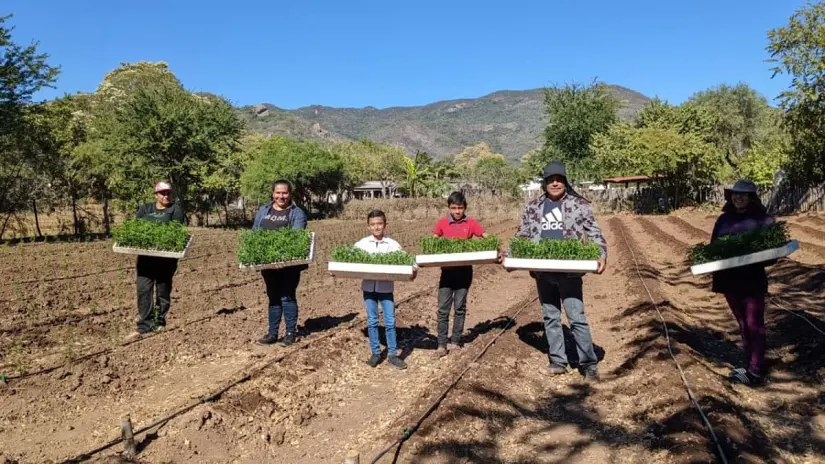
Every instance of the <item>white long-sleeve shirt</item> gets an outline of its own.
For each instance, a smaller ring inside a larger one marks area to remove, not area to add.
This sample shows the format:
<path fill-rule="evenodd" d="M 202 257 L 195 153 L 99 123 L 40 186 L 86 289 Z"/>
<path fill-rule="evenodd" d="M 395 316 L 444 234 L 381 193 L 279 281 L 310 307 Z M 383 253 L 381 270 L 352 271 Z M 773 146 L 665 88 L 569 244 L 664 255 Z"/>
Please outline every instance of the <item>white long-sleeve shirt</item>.
<path fill-rule="evenodd" d="M 391 238 L 384 236 L 380 241 L 371 235 L 358 241 L 355 245 L 358 248 L 370 253 L 388 253 L 396 251 L 402 251 L 400 244 Z M 370 280 L 362 280 L 362 290 L 366 292 L 391 293 L 394 291 L 394 281 Z"/>

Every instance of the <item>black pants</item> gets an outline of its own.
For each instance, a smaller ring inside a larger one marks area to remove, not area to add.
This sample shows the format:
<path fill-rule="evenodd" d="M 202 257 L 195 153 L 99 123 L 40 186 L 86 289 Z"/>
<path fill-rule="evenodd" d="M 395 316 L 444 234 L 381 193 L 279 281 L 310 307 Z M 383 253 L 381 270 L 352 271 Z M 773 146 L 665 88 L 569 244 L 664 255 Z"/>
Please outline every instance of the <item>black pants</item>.
<path fill-rule="evenodd" d="M 280 269 L 271 269 L 260 271 L 265 282 L 268 299 L 268 335 L 277 337 L 282 316 L 285 322 L 287 334 L 297 334 L 298 308 L 296 294 L 296 290 L 300 282 L 301 267 L 288 267 Z"/>
<path fill-rule="evenodd" d="M 438 345 L 442 347 L 447 345 L 449 325 L 450 310 L 454 307 L 454 317 L 451 341 L 455 344 L 461 345 L 466 312 L 467 295 L 473 279 L 473 269 L 471 265 L 464 267 L 454 267 L 442 268 L 441 278 L 439 283 L 438 298 Z"/>
<path fill-rule="evenodd" d="M 166 316 L 170 308 L 173 277 L 176 271 L 178 263 L 177 259 L 145 256 L 138 256 L 136 265 L 137 281 L 137 302 L 139 315 L 137 325 L 137 331 L 144 333 L 149 332 L 160 326 L 166 326 Z"/>

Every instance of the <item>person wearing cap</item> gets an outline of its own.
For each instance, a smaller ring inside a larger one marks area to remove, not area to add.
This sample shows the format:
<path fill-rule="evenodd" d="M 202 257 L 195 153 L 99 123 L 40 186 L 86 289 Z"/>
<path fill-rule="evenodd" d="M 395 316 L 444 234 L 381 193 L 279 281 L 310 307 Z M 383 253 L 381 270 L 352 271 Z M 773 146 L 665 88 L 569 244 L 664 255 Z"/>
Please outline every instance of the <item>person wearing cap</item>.
<path fill-rule="evenodd" d="M 562 239 L 573 238 L 596 243 L 601 249 L 597 274 L 605 271 L 607 255 L 607 244 L 589 203 L 574 190 L 568 180 L 565 164 L 552 160 L 543 170 L 543 194 L 525 205 L 516 236 L 537 242 L 543 239 Z M 550 361 L 547 373 L 551 375 L 559 375 L 568 373 L 568 366 L 561 317 L 562 302 L 576 344 L 580 369 L 587 381 L 594 382 L 599 380 L 597 365 L 598 360 L 593 345 L 590 328 L 584 313 L 582 274 L 542 272 L 531 272 L 531 276 L 535 278 L 542 311 Z"/>
<path fill-rule="evenodd" d="M 740 327 L 745 357 L 745 366 L 734 369 L 729 377 L 731 381 L 753 386 L 763 383 L 766 340 L 764 321 L 765 300 L 768 289 L 768 282 L 765 267 L 771 263 L 763 263 L 723 270 L 712 274 L 712 292 L 723 294 Z M 768 214 L 757 194 L 756 184 L 749 180 L 738 180 L 731 189 L 724 190 L 726 203 L 722 210 L 722 214 L 715 223 L 711 238 L 711 242 L 726 236 L 741 234 L 774 224 L 775 219 Z"/>
<path fill-rule="evenodd" d="M 279 341 L 282 346 L 292 345 L 296 341 L 297 335 L 298 309 L 296 293 L 300 280 L 301 271 L 308 269 L 308 265 L 302 265 L 277 269 L 268 269 L 260 271 L 265 283 L 268 300 L 268 331 L 257 343 L 264 345 L 270 345 L 278 342 L 278 335 L 282 317 L 286 325 L 285 337 Z M 291 196 L 292 188 L 291 183 L 286 180 L 277 180 L 272 187 L 272 202 L 260 208 L 253 222 L 252 230 L 276 230 L 286 227 L 290 227 L 294 229 L 303 229 L 307 227 L 307 217 L 304 211 L 294 203 Z"/>
<path fill-rule="evenodd" d="M 149 332 L 162 330 L 166 324 L 166 317 L 170 308 L 173 277 L 177 269 L 178 259 L 139 255 L 136 262 L 138 318 L 136 330 L 127 336 L 126 341 L 131 341 Z M 142 204 L 137 210 L 136 218 L 155 222 L 165 223 L 176 221 L 181 223 L 185 221 L 184 213 L 179 204 L 174 202 L 172 185 L 163 181 L 156 184 L 155 189 L 155 202 Z"/>

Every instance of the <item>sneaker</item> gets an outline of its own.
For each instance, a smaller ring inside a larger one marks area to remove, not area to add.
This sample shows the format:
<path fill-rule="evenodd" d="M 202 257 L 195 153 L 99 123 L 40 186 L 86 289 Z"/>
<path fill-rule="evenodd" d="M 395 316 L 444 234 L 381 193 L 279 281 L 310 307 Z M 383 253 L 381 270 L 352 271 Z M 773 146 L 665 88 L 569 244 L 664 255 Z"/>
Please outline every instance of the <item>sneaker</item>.
<path fill-rule="evenodd" d="M 433 356 L 436 358 L 441 358 L 447 355 L 448 351 L 446 346 L 439 346 L 437 350 L 434 351 Z"/>
<path fill-rule="evenodd" d="M 566 366 L 557 364 L 551 364 L 546 368 L 546 373 L 551 376 L 555 376 L 567 374 L 568 370 Z"/>
<path fill-rule="evenodd" d="M 165 329 L 166 331 L 166 326 L 164 325 L 158 325 L 158 326 L 154 328 L 154 332 L 159 333 L 164 331 Z"/>
<path fill-rule="evenodd" d="M 144 334 L 141 332 L 136 330 L 127 335 L 123 340 L 123 343 L 128 343 L 133 342 L 141 338 Z"/>
<path fill-rule="evenodd" d="M 449 345 L 449 349 L 454 350 L 459 350 L 463 349 L 464 346 L 463 343 L 459 342 L 451 342 Z"/>
<path fill-rule="evenodd" d="M 287 333 L 285 337 L 279 342 L 280 345 L 286 347 L 291 345 L 295 342 L 296 338 L 294 333 Z"/>
<path fill-rule="evenodd" d="M 257 341 L 258 344 L 263 345 L 271 345 L 277 342 L 278 338 L 274 336 L 268 334 L 263 337 Z"/>
<path fill-rule="evenodd" d="M 402 370 L 407 368 L 407 366 L 405 362 L 400 357 L 396 356 L 390 356 L 388 359 L 389 364 L 398 369 Z"/>
<path fill-rule="evenodd" d="M 375 367 L 380 363 L 381 359 L 381 355 L 379 354 L 372 354 L 371 356 L 366 362 L 367 365 L 374 368 Z"/>
<path fill-rule="evenodd" d="M 600 381 L 600 376 L 596 365 L 591 365 L 584 368 L 583 371 L 585 381 L 591 383 L 595 383 Z"/>
<path fill-rule="evenodd" d="M 748 386 L 757 386 L 761 385 L 764 381 L 763 377 L 753 374 L 744 368 L 738 368 L 733 370 L 729 378 L 730 382 L 739 383 Z"/>

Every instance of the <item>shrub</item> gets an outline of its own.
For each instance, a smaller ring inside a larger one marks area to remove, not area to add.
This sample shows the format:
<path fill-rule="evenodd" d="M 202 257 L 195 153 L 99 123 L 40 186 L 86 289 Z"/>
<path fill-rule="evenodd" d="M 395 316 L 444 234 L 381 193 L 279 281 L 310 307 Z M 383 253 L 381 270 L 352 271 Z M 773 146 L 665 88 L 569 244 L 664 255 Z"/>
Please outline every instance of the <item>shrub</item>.
<path fill-rule="evenodd" d="M 455 239 L 440 237 L 425 237 L 420 240 L 420 246 L 421 254 L 442 254 L 472 252 L 499 250 L 500 240 L 496 237 L 491 236 L 486 238 L 472 239 Z"/>
<path fill-rule="evenodd" d="M 311 233 L 305 229 L 282 228 L 277 230 L 264 230 L 246 231 L 240 235 L 237 256 L 240 263 L 245 266 L 270 264 L 308 259 L 310 251 L 311 239 Z"/>
<path fill-rule="evenodd" d="M 720 237 L 708 244 L 701 244 L 693 246 L 688 253 L 688 260 L 694 265 L 745 255 L 784 246 L 789 240 L 786 223 L 781 221 L 771 225 L 740 234 Z"/>
<path fill-rule="evenodd" d="M 550 239 L 543 239 L 536 243 L 529 240 L 515 237 L 510 240 L 510 256 L 514 258 L 539 259 L 580 260 L 596 260 L 600 258 L 602 250 L 600 246 L 592 242 L 586 243 L 578 239 L 562 239 L 558 240 Z"/>
<path fill-rule="evenodd" d="M 335 248 L 332 252 L 330 261 L 341 262 L 371 264 L 398 265 L 413 265 L 415 261 L 415 257 L 402 251 L 386 253 L 370 253 L 354 246 L 340 246 Z"/>
<path fill-rule="evenodd" d="M 150 221 L 142 219 L 131 219 L 112 229 L 112 235 L 114 242 L 123 247 L 150 250 L 156 250 L 180 252 L 184 250 L 189 239 L 190 235 L 186 226 L 176 221 L 165 223 Z"/>

